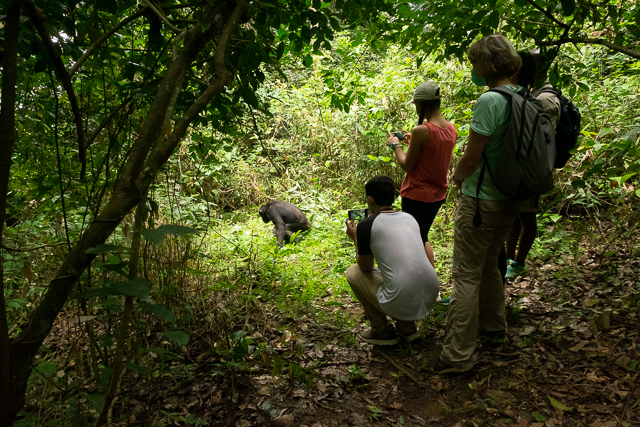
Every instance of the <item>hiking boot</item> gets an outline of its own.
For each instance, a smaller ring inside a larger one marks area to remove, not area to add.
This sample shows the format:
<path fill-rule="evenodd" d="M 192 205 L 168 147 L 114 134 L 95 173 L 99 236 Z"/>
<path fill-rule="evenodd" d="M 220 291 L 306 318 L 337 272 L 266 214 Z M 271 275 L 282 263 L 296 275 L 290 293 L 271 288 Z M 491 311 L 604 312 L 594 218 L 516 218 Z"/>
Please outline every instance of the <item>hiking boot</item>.
<path fill-rule="evenodd" d="M 505 330 L 495 331 L 490 331 L 478 330 L 478 337 L 483 346 L 491 347 L 501 347 L 508 344 Z"/>
<path fill-rule="evenodd" d="M 451 297 L 448 297 L 435 301 L 439 304 L 444 306 L 448 306 L 449 305 L 451 301 Z"/>
<path fill-rule="evenodd" d="M 404 334 L 397 332 L 397 336 L 400 340 L 404 340 L 408 342 L 412 342 L 420 338 L 421 335 L 419 330 L 416 330 L 416 332 L 409 334 Z"/>
<path fill-rule="evenodd" d="M 432 358 L 427 360 L 427 364 L 432 372 L 439 374 L 457 375 L 465 372 L 468 370 L 455 368 L 448 365 L 443 362 L 438 358 Z"/>
<path fill-rule="evenodd" d="M 478 330 L 478 335 L 481 339 L 494 340 L 505 340 L 506 338 L 506 330 L 492 331 Z"/>
<path fill-rule="evenodd" d="M 515 260 L 511 262 L 511 263 L 507 269 L 507 271 L 505 275 L 505 279 L 510 280 L 512 280 L 519 276 L 526 274 L 528 271 L 528 269 L 526 265 L 524 265 L 520 266 Z"/>
<path fill-rule="evenodd" d="M 370 344 L 379 345 L 396 345 L 398 341 L 394 327 L 392 325 L 388 325 L 384 331 L 380 333 L 374 333 L 371 329 L 361 332 L 360 335 L 361 340 Z"/>

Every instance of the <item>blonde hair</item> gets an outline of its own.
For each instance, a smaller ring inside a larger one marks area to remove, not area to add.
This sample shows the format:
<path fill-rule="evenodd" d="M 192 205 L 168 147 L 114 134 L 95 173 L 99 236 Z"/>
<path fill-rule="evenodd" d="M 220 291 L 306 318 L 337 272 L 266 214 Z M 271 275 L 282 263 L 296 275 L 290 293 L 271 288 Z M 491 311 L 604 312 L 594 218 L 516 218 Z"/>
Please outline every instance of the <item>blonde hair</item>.
<path fill-rule="evenodd" d="M 500 34 L 492 34 L 484 37 L 470 46 L 467 55 L 473 66 L 477 75 L 486 79 L 492 79 L 512 76 L 518 72 L 522 64 L 522 60 L 507 38 Z"/>

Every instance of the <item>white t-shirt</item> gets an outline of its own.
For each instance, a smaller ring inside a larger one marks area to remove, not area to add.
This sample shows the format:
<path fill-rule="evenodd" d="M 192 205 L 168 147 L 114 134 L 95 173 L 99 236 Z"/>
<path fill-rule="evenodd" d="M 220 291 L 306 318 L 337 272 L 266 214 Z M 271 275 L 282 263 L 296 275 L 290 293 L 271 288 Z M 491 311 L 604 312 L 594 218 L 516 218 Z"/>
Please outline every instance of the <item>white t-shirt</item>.
<path fill-rule="evenodd" d="M 361 221 L 357 227 L 358 255 L 373 255 L 377 262 L 383 281 L 377 292 L 377 299 L 383 311 L 394 319 L 410 321 L 425 318 L 433 307 L 438 295 L 438 279 L 435 271 L 428 259 L 420 235 L 419 225 L 410 214 L 403 212 L 377 213 Z"/>

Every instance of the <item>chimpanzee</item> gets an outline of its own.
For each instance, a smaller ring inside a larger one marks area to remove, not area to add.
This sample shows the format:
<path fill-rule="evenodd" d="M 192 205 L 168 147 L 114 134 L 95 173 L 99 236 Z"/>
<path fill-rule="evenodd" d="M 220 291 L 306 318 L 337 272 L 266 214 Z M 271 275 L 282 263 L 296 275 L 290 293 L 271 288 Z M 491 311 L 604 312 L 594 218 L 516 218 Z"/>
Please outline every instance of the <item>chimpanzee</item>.
<path fill-rule="evenodd" d="M 290 244 L 290 239 L 293 233 L 300 231 L 306 231 L 311 227 L 311 223 L 300 209 L 294 205 L 290 203 L 282 201 L 274 201 L 263 205 L 259 210 L 259 214 L 265 223 L 272 221 L 275 226 L 273 232 L 277 238 L 277 243 L 279 247 L 283 248 L 283 241 Z M 293 242 L 298 243 L 297 237 Z"/>

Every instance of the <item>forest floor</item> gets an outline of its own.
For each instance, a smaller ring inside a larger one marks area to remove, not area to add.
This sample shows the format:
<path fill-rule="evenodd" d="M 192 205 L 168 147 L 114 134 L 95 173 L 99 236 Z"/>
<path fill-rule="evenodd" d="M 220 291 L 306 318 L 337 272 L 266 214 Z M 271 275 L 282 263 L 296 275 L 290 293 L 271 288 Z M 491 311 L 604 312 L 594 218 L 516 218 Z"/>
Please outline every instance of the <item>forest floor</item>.
<path fill-rule="evenodd" d="M 272 311 L 263 333 L 253 337 L 268 344 L 286 360 L 294 361 L 312 376 L 313 387 L 284 375 L 272 376 L 269 367 L 240 374 L 235 379 L 236 396 L 231 400 L 212 375 L 205 375 L 167 407 L 199 414 L 214 425 L 241 426 L 414 426 L 440 425 L 447 426 L 512 425 L 541 427 L 554 426 L 640 426 L 640 260 L 631 254 L 638 241 L 635 237 L 617 248 L 589 238 L 577 246 L 574 254 L 547 258 L 554 262 L 530 262 L 530 273 L 515 280 L 506 287 L 508 318 L 507 339 L 499 342 L 478 343 L 477 362 L 473 370 L 456 376 L 436 375 L 426 365 L 427 358 L 438 356 L 443 341 L 446 307 L 436 306 L 430 319 L 422 325 L 423 338 L 410 344 L 393 347 L 375 347 L 357 340 L 357 334 L 367 327 L 358 304 L 348 295 L 320 297 L 311 305 L 326 318 L 340 314 L 354 318 L 358 326 L 341 328 L 322 324 L 314 314 L 296 319 Z M 451 283 L 441 285 L 445 293 Z"/>
<path fill-rule="evenodd" d="M 437 304 L 429 318 L 421 323 L 422 337 L 416 341 L 391 347 L 376 347 L 358 340 L 358 333 L 368 328 L 361 308 L 346 288 L 336 285 L 316 292 L 311 300 L 304 300 L 292 289 L 281 296 L 240 287 L 217 299 L 205 299 L 192 316 L 188 328 L 190 344 L 173 348 L 166 342 L 144 353 L 152 375 L 127 372 L 118 401 L 113 410 L 117 425 L 272 426 L 276 427 L 383 426 L 453 426 L 512 425 L 537 427 L 572 426 L 640 427 L 640 260 L 638 253 L 640 237 L 634 228 L 602 224 L 600 229 L 579 234 L 568 228 L 541 236 L 539 240 L 554 238 L 560 243 L 537 250 L 529 264 L 529 272 L 506 286 L 508 330 L 506 340 L 478 343 L 475 369 L 457 376 L 437 375 L 428 368 L 427 359 L 438 356 L 444 339 L 444 325 L 448 308 Z M 298 263 L 291 271 L 301 275 L 301 257 L 306 255 L 326 264 L 327 254 L 311 254 L 312 239 L 327 239 L 319 231 L 299 245 L 291 257 Z M 447 272 L 451 247 L 440 246 L 441 294 L 448 295 L 451 285 Z M 68 320 L 61 319 L 54 335 L 64 337 Z M 60 355 L 74 345 L 58 339 Z M 222 322 L 209 317 L 215 310 L 226 313 Z M 41 410 L 44 403 L 31 399 L 30 410 Z M 344 281 L 342 273 L 334 269 L 334 276 Z M 318 275 L 316 265 L 307 269 Z M 37 389 L 45 397 L 47 389 Z"/>

